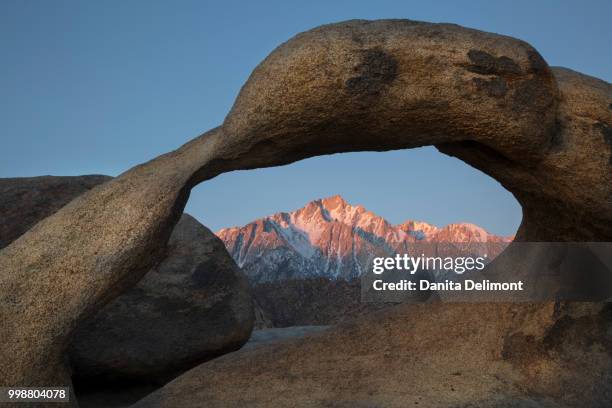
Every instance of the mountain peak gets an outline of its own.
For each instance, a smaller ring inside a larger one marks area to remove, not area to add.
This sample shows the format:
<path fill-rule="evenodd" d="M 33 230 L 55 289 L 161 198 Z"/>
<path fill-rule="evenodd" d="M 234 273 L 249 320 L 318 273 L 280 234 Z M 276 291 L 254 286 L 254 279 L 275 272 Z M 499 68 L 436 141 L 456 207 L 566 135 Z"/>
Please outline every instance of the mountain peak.
<path fill-rule="evenodd" d="M 321 204 L 327 209 L 333 209 L 338 207 L 342 207 L 351 206 L 342 196 L 337 194 L 332 196 L 321 199 L 320 200 Z"/>

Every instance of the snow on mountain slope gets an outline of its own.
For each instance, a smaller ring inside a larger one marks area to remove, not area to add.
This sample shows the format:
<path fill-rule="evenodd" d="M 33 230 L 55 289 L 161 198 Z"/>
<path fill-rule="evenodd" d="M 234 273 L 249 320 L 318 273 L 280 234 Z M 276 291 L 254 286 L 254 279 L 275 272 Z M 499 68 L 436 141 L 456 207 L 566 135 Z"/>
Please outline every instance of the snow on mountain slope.
<path fill-rule="evenodd" d="M 412 244 L 424 242 L 505 243 L 512 239 L 490 234 L 481 227 L 469 223 L 451 224 L 441 228 L 422 222 L 408 221 L 399 225 L 394 225 L 360 205 L 352 206 L 339 196 L 312 201 L 296 211 L 277 213 L 254 221 L 242 227 L 221 228 L 216 234 L 222 239 L 231 255 L 254 283 L 293 279 L 300 279 L 321 276 L 333 279 L 350 279 L 358 277 L 370 265 L 372 258 L 379 256 L 392 256 L 397 253 L 407 253 Z"/>

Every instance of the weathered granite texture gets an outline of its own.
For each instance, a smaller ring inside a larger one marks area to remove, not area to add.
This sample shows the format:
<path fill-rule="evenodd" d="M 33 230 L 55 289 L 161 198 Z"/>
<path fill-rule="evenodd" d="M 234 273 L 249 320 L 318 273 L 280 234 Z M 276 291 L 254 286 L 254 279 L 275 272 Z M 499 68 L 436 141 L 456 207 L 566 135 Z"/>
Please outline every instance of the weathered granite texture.
<path fill-rule="evenodd" d="M 248 281 L 227 252 L 219 238 L 188 214 L 183 214 L 169 240 L 166 255 L 161 263 L 148 272 L 138 284 L 105 306 L 98 312 L 77 327 L 69 351 L 74 375 L 92 385 L 102 382 L 136 381 L 162 384 L 197 364 L 240 348 L 250 337 L 254 322 L 253 305 Z"/>
<path fill-rule="evenodd" d="M 111 176 L 99 175 L 85 175 L 83 176 L 68 176 L 64 177 L 50 176 L 15 178 L 6 178 L 0 179 L 0 249 L 5 247 L 35 225 L 39 221 L 51 215 L 79 195 L 88 190 L 111 179 Z"/>
<path fill-rule="evenodd" d="M 78 381 L 94 385 L 100 382 L 139 381 L 149 383 L 162 383 L 204 361 L 237 349 L 249 339 L 254 322 L 251 292 L 247 280 L 225 249 L 223 243 L 209 230 L 188 214 L 183 214 L 174 229 L 161 263 L 147 273 L 139 283 L 80 324 L 75 333 L 70 352 L 73 370 Z M 39 221 L 54 213 L 77 196 L 113 178 L 99 175 L 65 177 L 47 176 L 37 177 L 0 179 L 0 228 L 2 232 L 0 244 L 5 246 L 24 233 Z"/>
<path fill-rule="evenodd" d="M 394 407 L 456 408 L 605 407 L 610 402 L 610 338 L 606 331 L 610 317 L 610 309 L 594 311 L 591 305 L 517 304 L 438 304 L 402 305 L 366 316 L 315 335 L 228 354 L 189 371 L 135 404 L 133 408 L 181 408 L 238 406 L 253 407 Z"/>

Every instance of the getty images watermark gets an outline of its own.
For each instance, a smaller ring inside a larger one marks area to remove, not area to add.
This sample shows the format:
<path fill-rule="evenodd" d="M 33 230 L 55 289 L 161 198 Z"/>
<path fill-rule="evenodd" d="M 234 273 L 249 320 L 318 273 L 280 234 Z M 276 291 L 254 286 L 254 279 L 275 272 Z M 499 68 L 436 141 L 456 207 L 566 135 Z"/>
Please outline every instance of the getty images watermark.
<path fill-rule="evenodd" d="M 376 256 L 371 259 L 370 267 L 361 277 L 362 300 L 366 302 L 422 302 L 434 300 L 463 302 L 574 300 L 607 300 L 612 298 L 612 243 L 536 243 L 515 242 L 511 243 L 417 243 L 408 248 L 407 253 L 396 253 L 389 256 Z"/>

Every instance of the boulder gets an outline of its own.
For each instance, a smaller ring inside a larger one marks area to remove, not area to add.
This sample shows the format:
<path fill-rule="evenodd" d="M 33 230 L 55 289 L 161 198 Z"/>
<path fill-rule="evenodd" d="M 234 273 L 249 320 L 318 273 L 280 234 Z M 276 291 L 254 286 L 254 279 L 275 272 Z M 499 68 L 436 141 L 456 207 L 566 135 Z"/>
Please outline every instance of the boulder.
<path fill-rule="evenodd" d="M 79 383 L 93 384 L 98 380 L 110 381 L 126 379 L 149 383 L 163 382 L 203 361 L 238 348 L 249 339 L 253 323 L 250 289 L 244 276 L 226 251 L 222 242 L 209 230 L 188 214 L 183 215 L 172 233 L 164 258 L 161 263 L 149 271 L 137 286 L 105 306 L 78 326 L 74 333 L 70 354 L 74 376 Z M 79 195 L 113 178 L 101 175 L 68 177 L 45 176 L 41 177 L 0 179 L 0 228 L 2 232 L 0 243 L 5 247 L 41 220 L 51 215 Z"/>
<path fill-rule="evenodd" d="M 252 304 L 248 282 L 215 235 L 191 216 L 184 214 L 176 226 L 168 243 L 167 254 L 161 263 L 146 274 L 138 284 L 105 306 L 76 329 L 69 353 L 76 379 L 90 384 L 102 381 L 134 381 L 162 383 L 197 364 L 239 348 L 249 339 L 254 321 Z"/>
<path fill-rule="evenodd" d="M 257 408 L 294 407 L 426 407 L 515 408 L 536 407 L 556 408 L 609 406 L 611 370 L 610 338 L 606 331 L 610 316 L 610 307 L 598 306 L 598 313 L 583 306 L 544 304 L 439 304 L 403 305 L 365 316 L 319 333 L 291 340 L 240 350 L 194 368 L 135 404 L 132 408 L 201 407 L 203 403 L 210 408 L 240 406 Z"/>

